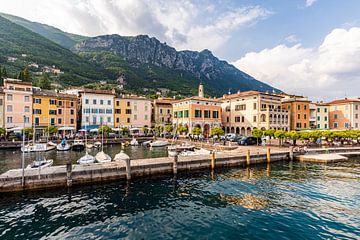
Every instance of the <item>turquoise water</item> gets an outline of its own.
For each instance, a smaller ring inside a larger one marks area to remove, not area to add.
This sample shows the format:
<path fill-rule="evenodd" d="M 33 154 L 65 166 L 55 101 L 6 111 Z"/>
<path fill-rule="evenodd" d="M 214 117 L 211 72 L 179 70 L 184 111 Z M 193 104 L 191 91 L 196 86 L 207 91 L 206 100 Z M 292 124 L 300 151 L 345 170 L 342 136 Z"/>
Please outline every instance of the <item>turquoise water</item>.
<path fill-rule="evenodd" d="M 150 179 L 135 179 L 128 183 L 122 182 L 93 186 L 77 187 L 70 189 L 52 190 L 20 194 L 1 194 L 0 199 L 0 239 L 99 239 L 103 238 L 110 239 L 126 238 L 131 239 L 360 239 L 360 159 L 345 163 L 326 165 L 306 164 L 283 162 L 274 163 L 270 166 L 262 165 L 247 169 L 230 169 L 214 172 L 207 172 L 188 174 L 180 174 L 177 178 L 166 176 Z"/>

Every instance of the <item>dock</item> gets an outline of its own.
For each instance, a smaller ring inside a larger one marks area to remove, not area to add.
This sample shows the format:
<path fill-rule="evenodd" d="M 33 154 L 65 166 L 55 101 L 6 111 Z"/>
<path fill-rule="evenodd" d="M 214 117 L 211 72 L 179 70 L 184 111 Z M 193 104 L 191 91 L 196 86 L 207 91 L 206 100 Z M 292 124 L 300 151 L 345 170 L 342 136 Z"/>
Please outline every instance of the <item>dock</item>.
<path fill-rule="evenodd" d="M 22 169 L 18 169 L 10 170 L 0 175 L 0 192 L 12 192 L 35 189 L 58 188 L 62 188 L 79 185 L 105 182 L 110 181 L 132 178 L 172 174 L 176 174 L 179 172 L 188 172 L 200 170 L 213 170 L 217 168 L 232 167 L 244 167 L 257 164 L 289 159 L 289 151 L 274 152 L 270 154 L 239 155 L 239 153 L 228 151 L 196 156 L 183 156 L 130 160 L 130 169 L 127 169 L 125 161 L 120 161 L 105 163 L 97 163 L 86 165 L 65 165 L 48 167 L 40 170 L 36 169 L 25 169 L 24 176 L 24 183 L 22 183 Z"/>

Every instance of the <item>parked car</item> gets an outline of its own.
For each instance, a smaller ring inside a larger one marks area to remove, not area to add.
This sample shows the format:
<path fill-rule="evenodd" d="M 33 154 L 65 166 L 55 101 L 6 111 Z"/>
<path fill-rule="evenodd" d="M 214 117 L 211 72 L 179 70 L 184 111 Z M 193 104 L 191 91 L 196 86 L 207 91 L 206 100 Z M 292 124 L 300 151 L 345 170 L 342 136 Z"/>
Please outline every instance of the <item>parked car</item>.
<path fill-rule="evenodd" d="M 238 135 L 234 133 L 229 133 L 225 135 L 225 138 L 227 141 L 236 142 L 243 137 L 240 135 Z"/>
<path fill-rule="evenodd" d="M 242 138 L 241 138 L 237 141 L 239 145 L 252 145 L 261 144 L 262 141 L 261 138 L 249 137 L 244 137 Z"/>

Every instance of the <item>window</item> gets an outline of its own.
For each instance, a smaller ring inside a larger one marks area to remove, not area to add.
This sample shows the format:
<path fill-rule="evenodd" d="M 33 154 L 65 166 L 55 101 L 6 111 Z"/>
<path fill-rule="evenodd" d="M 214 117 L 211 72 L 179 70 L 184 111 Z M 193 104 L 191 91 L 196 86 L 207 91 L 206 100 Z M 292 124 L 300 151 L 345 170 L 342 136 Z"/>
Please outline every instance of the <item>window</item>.
<path fill-rule="evenodd" d="M 62 114 L 62 109 L 58 109 L 58 113 L 59 115 Z"/>
<path fill-rule="evenodd" d="M 324 126 L 325 130 L 326 129 L 328 128 L 326 123 Z"/>
<path fill-rule="evenodd" d="M 317 124 L 317 128 L 320 129 L 320 124 Z"/>
<path fill-rule="evenodd" d="M 241 122 L 244 123 L 245 121 L 245 119 L 243 115 L 241 118 Z"/>
<path fill-rule="evenodd" d="M 74 119 L 70 119 L 70 124 L 74 124 Z"/>
<path fill-rule="evenodd" d="M 116 120 L 116 123 L 119 123 L 119 118 L 117 116 Z"/>
<path fill-rule="evenodd" d="M 337 119 L 338 117 L 338 115 L 336 114 L 334 114 L 334 119 Z"/>
<path fill-rule="evenodd" d="M 219 118 L 219 112 L 217 111 L 213 111 L 213 118 L 215 119 Z"/>
<path fill-rule="evenodd" d="M 297 106 L 298 110 L 300 110 L 300 105 Z"/>
<path fill-rule="evenodd" d="M 74 115 L 74 110 L 72 108 L 70 111 L 71 116 L 72 115 Z"/>
<path fill-rule="evenodd" d="M 176 110 L 174 113 L 174 118 L 177 118 L 177 114 L 178 115 Z"/>
<path fill-rule="evenodd" d="M 168 108 L 167 113 L 170 114 L 171 112 L 170 108 L 169 110 Z M 187 109 L 187 111 L 188 111 L 188 110 Z"/>
<path fill-rule="evenodd" d="M 58 124 L 62 124 L 62 119 L 60 118 L 58 118 Z"/>
<path fill-rule="evenodd" d="M 97 120 L 96 116 L 93 116 L 93 124 L 95 125 L 96 124 L 96 120 Z"/>
<path fill-rule="evenodd" d="M 116 106 L 119 106 L 119 101 L 116 101 Z"/>
<path fill-rule="evenodd" d="M 240 118 L 241 119 L 238 115 L 236 118 L 235 116 L 235 122 L 240 122 Z"/>
<path fill-rule="evenodd" d="M 12 112 L 13 110 L 13 109 L 12 105 L 7 105 L 7 112 Z"/>
<path fill-rule="evenodd" d="M 107 103 L 109 105 L 111 105 L 111 100 L 108 100 Z"/>
<path fill-rule="evenodd" d="M 127 118 L 127 123 L 130 123 L 130 118 Z"/>
<path fill-rule="evenodd" d="M 257 121 L 257 117 L 255 116 L 253 116 L 253 122 L 256 122 Z"/>
<path fill-rule="evenodd" d="M 14 100 L 13 99 L 13 95 L 12 94 L 8 94 L 7 96 L 7 100 L 10 101 Z"/>
<path fill-rule="evenodd" d="M 33 113 L 36 114 L 41 114 L 41 109 L 33 109 Z"/>
<path fill-rule="evenodd" d="M 320 121 L 320 116 L 317 116 L 317 121 Z"/>
<path fill-rule="evenodd" d="M 39 124 L 39 117 L 35 117 L 34 119 L 34 123 L 37 127 Z"/>
<path fill-rule="evenodd" d="M 148 107 L 149 106 L 145 105 L 145 111 L 148 111 Z"/>
<path fill-rule="evenodd" d="M 210 110 L 204 110 L 204 118 L 210 118 Z"/>
<path fill-rule="evenodd" d="M 300 114 L 298 114 L 298 119 L 300 119 Z"/>
<path fill-rule="evenodd" d="M 320 108 L 317 108 L 317 112 L 319 113 L 320 112 Z"/>
<path fill-rule="evenodd" d="M 162 114 L 162 112 L 163 112 L 161 108 L 160 109 L 160 114 Z"/>
<path fill-rule="evenodd" d="M 187 118 L 189 117 L 189 110 L 184 110 L 184 117 Z"/>
<path fill-rule="evenodd" d="M 71 100 L 70 106 L 73 107 L 74 106 L 74 102 L 72 101 Z"/>
<path fill-rule="evenodd" d="M 358 123 L 355 123 L 355 128 L 358 128 Z"/>
<path fill-rule="evenodd" d="M 358 114 L 355 114 L 355 119 L 358 119 Z"/>
<path fill-rule="evenodd" d="M 253 109 L 256 110 L 257 108 L 257 103 L 253 103 Z"/>
<path fill-rule="evenodd" d="M 131 102 L 127 101 L 127 106 L 130 107 L 130 103 Z"/>
<path fill-rule="evenodd" d="M 226 106 L 225 110 L 226 112 L 230 112 L 230 106 Z"/>
<path fill-rule="evenodd" d="M 60 106 L 62 106 L 62 101 L 60 99 L 58 102 L 59 107 Z"/>
<path fill-rule="evenodd" d="M 41 99 L 37 98 L 34 98 L 33 101 L 33 103 L 37 104 L 41 104 Z"/>
<path fill-rule="evenodd" d="M 49 110 L 49 114 L 52 115 L 56 115 L 56 110 Z"/>
<path fill-rule="evenodd" d="M 30 122 L 30 118 L 29 117 L 25 117 L 24 120 L 25 123 L 29 123 Z"/>
<path fill-rule="evenodd" d="M 126 114 L 131 114 L 131 109 L 126 109 Z"/>
<path fill-rule="evenodd" d="M 307 124 L 305 122 L 304 124 L 304 128 L 306 129 L 307 128 Z"/>
<path fill-rule="evenodd" d="M 301 127 L 301 123 L 297 123 L 296 126 L 299 130 Z"/>
<path fill-rule="evenodd" d="M 28 112 L 26 113 L 30 112 L 30 107 L 29 106 L 25 106 L 24 108 L 24 112 Z"/>
<path fill-rule="evenodd" d="M 93 104 L 96 105 L 97 104 L 97 100 L 95 99 L 93 99 Z"/>
<path fill-rule="evenodd" d="M 56 100 L 52 99 L 49 100 L 50 105 L 56 105 Z"/>
<path fill-rule="evenodd" d="M 144 120 L 148 120 L 148 115 L 145 115 Z"/>
<path fill-rule="evenodd" d="M 347 128 L 349 128 L 349 123 L 345 122 L 347 123 L 344 123 L 344 127 Z"/>
<path fill-rule="evenodd" d="M 246 110 L 246 104 L 241 104 L 243 105 L 235 105 L 235 111 L 239 111 Z"/>
<path fill-rule="evenodd" d="M 226 121 L 229 122 L 229 118 L 228 116 Z"/>
<path fill-rule="evenodd" d="M 107 120 L 108 123 L 111 123 L 111 117 L 108 117 Z"/>
<path fill-rule="evenodd" d="M 327 113 L 327 108 L 324 108 L 324 112 Z"/>
<path fill-rule="evenodd" d="M 137 105 L 134 105 L 134 111 L 137 111 Z"/>
<path fill-rule="evenodd" d="M 178 111 L 177 114 L 178 118 L 183 118 L 183 111 Z"/>
<path fill-rule="evenodd" d="M 202 111 L 200 110 L 195 110 L 195 118 L 201 118 L 202 116 Z"/>
<path fill-rule="evenodd" d="M 51 118 L 50 121 L 50 125 L 53 125 L 51 126 L 55 125 L 55 118 Z"/>
<path fill-rule="evenodd" d="M 112 109 L 106 109 L 106 114 L 112 114 Z"/>
<path fill-rule="evenodd" d="M 117 114 L 121 114 L 121 109 L 115 109 L 115 113 Z"/>
<path fill-rule="evenodd" d="M 87 115 L 85 119 L 86 123 L 89 123 L 89 117 Z"/>
<path fill-rule="evenodd" d="M 26 102 L 30 102 L 30 97 L 28 96 L 24 96 L 24 101 Z"/>
<path fill-rule="evenodd" d="M 307 115 L 305 113 L 304 115 L 304 119 L 307 119 Z"/>
<path fill-rule="evenodd" d="M 338 128 L 338 123 L 336 121 L 334 124 L 334 128 Z"/>
<path fill-rule="evenodd" d="M 307 110 L 307 106 L 305 104 L 304 106 L 304 110 Z"/>
<path fill-rule="evenodd" d="M 104 102 L 101 98 L 100 103 L 101 106 L 102 104 L 103 106 Z"/>
<path fill-rule="evenodd" d="M 7 123 L 12 123 L 12 117 L 7 117 Z"/>
<path fill-rule="evenodd" d="M 136 114 L 133 116 L 135 121 L 137 120 L 137 115 Z"/>
<path fill-rule="evenodd" d="M 104 117 L 100 116 L 100 124 L 103 124 L 103 118 Z"/>

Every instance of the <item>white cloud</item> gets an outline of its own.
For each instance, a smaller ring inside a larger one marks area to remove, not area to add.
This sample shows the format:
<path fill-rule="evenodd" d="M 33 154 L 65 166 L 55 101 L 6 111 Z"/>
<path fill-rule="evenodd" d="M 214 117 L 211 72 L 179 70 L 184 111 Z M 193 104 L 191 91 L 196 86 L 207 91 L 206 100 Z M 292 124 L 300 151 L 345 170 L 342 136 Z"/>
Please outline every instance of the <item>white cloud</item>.
<path fill-rule="evenodd" d="M 301 41 L 294 35 L 290 35 L 286 37 L 285 40 L 286 41 L 290 43 L 297 43 Z"/>
<path fill-rule="evenodd" d="M 306 4 L 305 2 L 306 7 L 309 7 L 313 5 L 317 0 L 306 0 Z"/>
<path fill-rule="evenodd" d="M 110 1 L 100 0 L 54 0 L 50 1 L 40 0 L 0 0 L 2 7 L 1 11 L 57 27 L 68 32 L 91 36 L 114 33 L 122 35 L 129 35 L 148 34 L 168 43 L 179 49 L 201 50 L 207 48 L 215 51 L 225 44 L 233 32 L 240 28 L 251 25 L 271 14 L 268 10 L 258 6 L 251 6 L 231 9 L 223 7 L 221 2 L 217 3 L 185 0 L 174 1 L 154 0 L 114 0 Z"/>
<path fill-rule="evenodd" d="M 290 93 L 301 94 L 307 95 L 315 99 L 327 99 L 344 97 L 345 94 L 353 96 L 360 95 L 358 91 L 360 87 L 360 28 L 355 27 L 350 29 L 335 29 L 328 34 L 318 48 L 306 48 L 299 44 L 289 47 L 282 44 L 270 49 L 265 49 L 259 52 L 254 52 L 248 53 L 242 58 L 233 63 L 235 66 L 258 79 Z"/>

